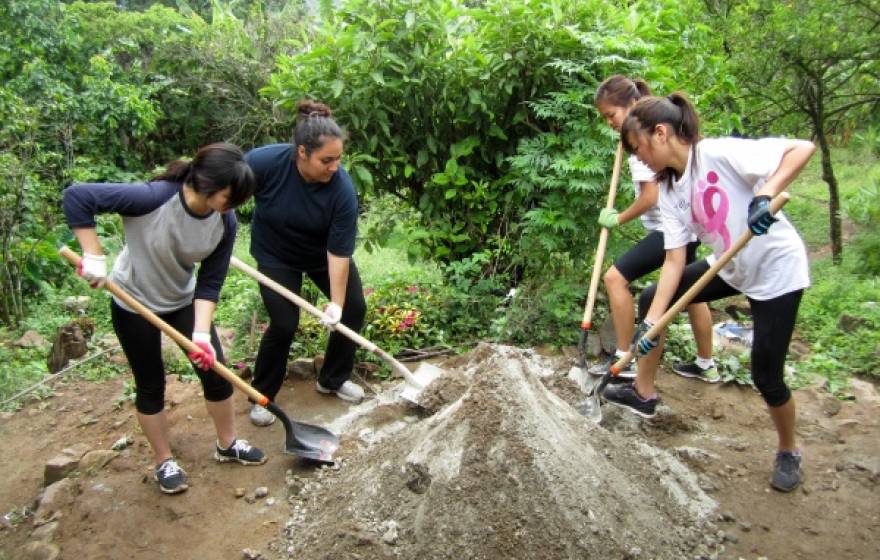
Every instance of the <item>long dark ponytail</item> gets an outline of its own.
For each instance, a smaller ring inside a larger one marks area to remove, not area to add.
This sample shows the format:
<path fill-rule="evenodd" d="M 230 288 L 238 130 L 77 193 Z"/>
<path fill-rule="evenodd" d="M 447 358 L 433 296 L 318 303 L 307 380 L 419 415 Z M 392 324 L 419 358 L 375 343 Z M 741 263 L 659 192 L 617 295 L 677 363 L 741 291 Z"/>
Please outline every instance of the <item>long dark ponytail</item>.
<path fill-rule="evenodd" d="M 646 97 L 639 100 L 630 110 L 621 128 L 621 140 L 624 147 L 629 153 L 633 153 L 633 147 L 629 142 L 630 134 L 651 134 L 658 124 L 666 124 L 675 136 L 691 144 L 692 155 L 696 154 L 696 146 L 701 138 L 700 133 L 699 118 L 693 106 L 684 94 L 679 92 L 675 92 L 665 97 Z M 672 179 L 672 174 L 668 168 L 659 172 L 657 176 L 657 180 Z"/>
<path fill-rule="evenodd" d="M 597 105 L 601 103 L 606 103 L 618 107 L 629 107 L 632 101 L 651 95 L 650 89 L 647 83 L 643 79 L 635 78 L 632 79 L 618 74 L 609 77 L 600 84 L 596 91 L 594 103 Z"/>
<path fill-rule="evenodd" d="M 199 193 L 209 196 L 226 188 L 230 188 L 229 205 L 232 209 L 245 202 L 253 193 L 256 182 L 254 173 L 244 159 L 244 154 L 238 146 L 228 143 L 215 143 L 200 148 L 192 161 L 178 160 L 172 163 L 160 174 L 151 179 L 155 181 L 162 180 L 185 183 Z"/>

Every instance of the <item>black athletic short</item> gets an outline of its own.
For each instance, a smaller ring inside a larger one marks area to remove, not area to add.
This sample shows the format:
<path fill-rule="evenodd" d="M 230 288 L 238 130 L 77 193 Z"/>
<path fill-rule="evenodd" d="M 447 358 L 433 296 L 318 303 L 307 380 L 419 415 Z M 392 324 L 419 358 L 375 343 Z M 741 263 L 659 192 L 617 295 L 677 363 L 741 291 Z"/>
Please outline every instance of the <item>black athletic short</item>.
<path fill-rule="evenodd" d="M 662 267 L 666 255 L 663 232 L 659 230 L 654 230 L 614 262 L 614 266 L 629 283 Z M 694 262 L 696 255 L 696 250 L 699 245 L 698 240 L 688 244 L 686 250 L 686 265 Z"/>

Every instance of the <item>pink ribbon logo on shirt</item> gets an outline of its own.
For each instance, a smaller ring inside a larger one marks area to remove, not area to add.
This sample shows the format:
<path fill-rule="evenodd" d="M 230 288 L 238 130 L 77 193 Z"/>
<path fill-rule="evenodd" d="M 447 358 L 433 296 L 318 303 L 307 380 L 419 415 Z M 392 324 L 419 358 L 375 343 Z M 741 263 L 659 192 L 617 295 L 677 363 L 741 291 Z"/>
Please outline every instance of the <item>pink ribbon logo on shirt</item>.
<path fill-rule="evenodd" d="M 711 170 L 707 175 L 705 180 L 698 180 L 692 199 L 692 216 L 694 221 L 704 230 L 705 234 L 700 236 L 701 241 L 717 249 L 720 242 L 722 252 L 728 250 L 731 245 L 730 235 L 726 225 L 726 221 L 729 210 L 729 200 L 725 191 L 717 185 L 719 175 Z"/>

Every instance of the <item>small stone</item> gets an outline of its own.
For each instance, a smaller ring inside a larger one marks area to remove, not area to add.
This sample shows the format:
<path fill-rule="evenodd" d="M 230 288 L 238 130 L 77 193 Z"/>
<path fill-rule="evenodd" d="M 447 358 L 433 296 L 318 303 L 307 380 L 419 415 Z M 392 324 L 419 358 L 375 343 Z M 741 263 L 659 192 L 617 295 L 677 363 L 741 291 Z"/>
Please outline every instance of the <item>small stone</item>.
<path fill-rule="evenodd" d="M 236 498 L 240 498 L 244 497 L 246 493 L 246 489 L 241 487 L 236 487 L 238 488 L 235 488 L 234 494 Z"/>
<path fill-rule="evenodd" d="M 266 497 L 269 493 L 268 487 L 264 486 L 259 486 L 261 487 L 257 487 L 254 491 L 254 498 L 258 499 Z"/>
<path fill-rule="evenodd" d="M 272 497 L 268 497 L 265 502 L 267 506 L 271 506 L 275 504 L 276 500 Z"/>
<path fill-rule="evenodd" d="M 391 520 L 383 524 L 384 528 L 382 536 L 382 541 L 389 545 L 396 545 L 399 539 L 398 529 L 398 525 L 396 521 Z"/>
<path fill-rule="evenodd" d="M 17 340 L 13 343 L 15 347 L 24 348 L 41 348 L 49 345 L 49 342 L 37 332 L 33 330 L 28 330 Z"/>
<path fill-rule="evenodd" d="M 744 532 L 750 532 L 752 528 L 750 523 L 745 522 L 741 522 L 740 525 L 740 529 Z"/>
<path fill-rule="evenodd" d="M 79 457 L 75 458 L 69 455 L 59 455 L 48 460 L 44 467 L 44 485 L 48 487 L 54 483 L 62 479 L 79 466 Z"/>
<path fill-rule="evenodd" d="M 111 449 L 116 451 L 120 451 L 126 448 L 132 444 L 134 439 L 127 435 L 122 437 L 115 441 L 111 448 Z"/>
<path fill-rule="evenodd" d="M 728 512 L 722 512 L 719 516 L 719 521 L 726 522 L 732 522 L 736 521 L 736 519 L 732 513 Z"/>
<path fill-rule="evenodd" d="M 246 560 L 258 560 L 262 559 L 262 554 L 258 551 L 251 549 L 247 548 L 242 550 L 242 557 Z"/>
<path fill-rule="evenodd" d="M 93 450 L 84 455 L 80 462 L 79 467 L 82 472 L 94 472 L 99 470 L 106 466 L 111 461 L 118 456 L 117 452 L 110 450 Z"/>

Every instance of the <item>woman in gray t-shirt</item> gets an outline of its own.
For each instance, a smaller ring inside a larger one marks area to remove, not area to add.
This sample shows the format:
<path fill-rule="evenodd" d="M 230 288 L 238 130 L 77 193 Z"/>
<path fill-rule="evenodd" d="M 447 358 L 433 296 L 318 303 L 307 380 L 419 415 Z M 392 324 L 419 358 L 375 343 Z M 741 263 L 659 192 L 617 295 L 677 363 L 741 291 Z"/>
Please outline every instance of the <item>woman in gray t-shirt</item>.
<path fill-rule="evenodd" d="M 122 216 L 127 241 L 109 275 L 111 280 L 180 332 L 192 333 L 192 341 L 203 350 L 188 354 L 203 385 L 207 408 L 218 433 L 214 459 L 256 465 L 266 461 L 263 452 L 236 437 L 231 383 L 209 371 L 215 360 L 223 361 L 222 349 L 212 323 L 218 297 L 227 271 L 236 233 L 236 219 L 232 209 L 246 201 L 254 190 L 254 176 L 237 145 L 219 143 L 202 147 L 191 162 L 180 160 L 170 165 L 162 174 L 145 183 L 124 184 L 118 183 L 75 184 L 64 190 L 63 205 L 67 221 L 83 249 L 83 258 L 78 271 L 95 288 L 102 286 L 108 276 L 103 251 L 95 229 L 95 215 L 114 211 Z M 172 455 L 164 406 L 165 372 L 161 351 L 159 330 L 116 298 L 111 302 L 111 315 L 115 331 L 134 375 L 136 391 L 135 405 L 140 426 L 151 445 L 155 461 L 155 477 L 162 492 L 172 494 L 188 489 L 186 475 Z"/>

